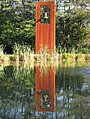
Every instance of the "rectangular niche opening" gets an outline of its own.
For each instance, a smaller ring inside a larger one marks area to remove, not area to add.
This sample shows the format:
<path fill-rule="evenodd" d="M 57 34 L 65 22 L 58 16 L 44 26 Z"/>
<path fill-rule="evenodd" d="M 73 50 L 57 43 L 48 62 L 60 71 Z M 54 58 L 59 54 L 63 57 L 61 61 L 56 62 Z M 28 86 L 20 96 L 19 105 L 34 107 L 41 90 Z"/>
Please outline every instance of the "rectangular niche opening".
<path fill-rule="evenodd" d="M 50 108 L 50 92 L 47 90 L 42 90 L 40 93 L 40 107 L 43 108 Z"/>
<path fill-rule="evenodd" d="M 40 6 L 40 22 L 44 24 L 50 24 L 50 6 Z"/>

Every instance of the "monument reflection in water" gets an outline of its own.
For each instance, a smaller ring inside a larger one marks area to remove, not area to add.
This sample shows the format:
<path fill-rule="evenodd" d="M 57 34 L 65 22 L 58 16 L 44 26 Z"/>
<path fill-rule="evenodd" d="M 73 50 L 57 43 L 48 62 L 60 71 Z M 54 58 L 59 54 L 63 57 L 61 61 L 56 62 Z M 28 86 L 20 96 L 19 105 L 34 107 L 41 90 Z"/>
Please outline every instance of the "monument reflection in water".
<path fill-rule="evenodd" d="M 36 68 L 36 111 L 41 112 L 45 112 L 47 111 L 52 112 L 54 111 L 55 95 L 55 71 L 54 67 L 45 67 L 47 68 L 42 67 L 42 68 L 38 66 Z"/>

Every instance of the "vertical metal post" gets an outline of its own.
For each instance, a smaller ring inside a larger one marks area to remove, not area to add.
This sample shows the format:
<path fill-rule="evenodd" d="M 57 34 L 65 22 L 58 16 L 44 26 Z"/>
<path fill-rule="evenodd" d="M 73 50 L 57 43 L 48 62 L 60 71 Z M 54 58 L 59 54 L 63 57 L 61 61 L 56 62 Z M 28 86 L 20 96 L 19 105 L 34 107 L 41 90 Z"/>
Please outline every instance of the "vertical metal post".
<path fill-rule="evenodd" d="M 56 10 L 55 6 L 55 2 L 37 2 L 36 5 L 36 38 L 35 47 L 35 51 L 36 53 L 40 53 L 41 49 L 47 47 L 50 52 L 54 52 L 55 50 L 55 10 Z M 41 17 L 40 19 L 41 9 L 40 11 L 41 6 L 49 6 L 50 8 L 50 22 L 48 23 L 41 23 Z"/>

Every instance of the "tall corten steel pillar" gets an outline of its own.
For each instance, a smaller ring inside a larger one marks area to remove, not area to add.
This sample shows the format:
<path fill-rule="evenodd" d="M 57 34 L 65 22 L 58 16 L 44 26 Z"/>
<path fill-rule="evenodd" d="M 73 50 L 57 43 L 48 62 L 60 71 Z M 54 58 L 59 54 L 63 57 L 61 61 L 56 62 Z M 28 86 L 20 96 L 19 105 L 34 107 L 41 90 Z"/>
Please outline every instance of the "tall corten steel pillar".
<path fill-rule="evenodd" d="M 36 40 L 35 49 L 36 53 L 40 53 L 41 49 L 45 48 L 46 46 L 49 51 L 50 52 L 56 51 L 55 50 L 55 9 L 56 11 L 55 6 L 55 2 L 37 2 L 36 5 Z"/>

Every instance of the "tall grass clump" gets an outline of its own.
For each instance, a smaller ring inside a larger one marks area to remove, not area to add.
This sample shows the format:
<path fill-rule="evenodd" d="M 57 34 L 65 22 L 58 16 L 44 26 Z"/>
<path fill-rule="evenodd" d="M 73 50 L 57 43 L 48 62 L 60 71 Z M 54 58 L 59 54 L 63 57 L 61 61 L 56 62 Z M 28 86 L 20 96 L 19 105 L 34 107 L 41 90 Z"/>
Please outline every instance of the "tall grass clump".
<path fill-rule="evenodd" d="M 33 49 L 32 49 L 30 45 L 22 44 L 23 45 L 19 44 L 15 44 L 14 47 L 14 57 L 11 58 L 11 61 L 15 61 L 20 62 L 20 61 L 29 62 L 33 62 L 47 64 L 47 62 L 52 63 L 57 63 L 58 65 L 58 62 L 67 61 L 71 62 L 74 61 L 84 61 L 88 59 L 90 59 L 90 55 L 89 55 L 90 53 L 88 49 L 87 48 L 85 49 L 86 48 L 82 49 L 84 48 L 80 49 L 74 49 L 76 48 L 67 49 L 66 47 L 62 48 L 60 45 L 55 51 L 51 52 L 50 50 L 47 46 L 43 47 L 41 47 L 40 52 L 37 54 L 36 55 Z"/>
<path fill-rule="evenodd" d="M 65 61 L 84 61 L 86 59 L 90 59 L 90 54 L 89 56 L 90 52 L 90 49 L 85 48 L 77 49 L 74 48 L 68 49 L 66 47 L 62 48 L 60 45 L 57 49 L 57 50 L 60 55 L 60 60 Z"/>
<path fill-rule="evenodd" d="M 34 51 L 30 49 L 32 48 L 28 45 L 26 45 L 22 44 L 24 45 L 16 44 L 15 43 L 14 49 L 14 53 L 16 61 L 22 61 L 29 62 L 29 60 L 33 60 Z"/>

